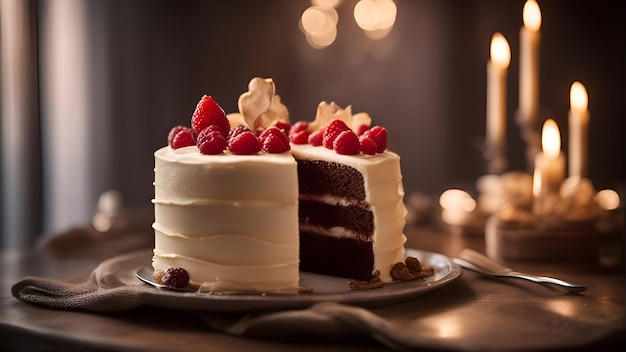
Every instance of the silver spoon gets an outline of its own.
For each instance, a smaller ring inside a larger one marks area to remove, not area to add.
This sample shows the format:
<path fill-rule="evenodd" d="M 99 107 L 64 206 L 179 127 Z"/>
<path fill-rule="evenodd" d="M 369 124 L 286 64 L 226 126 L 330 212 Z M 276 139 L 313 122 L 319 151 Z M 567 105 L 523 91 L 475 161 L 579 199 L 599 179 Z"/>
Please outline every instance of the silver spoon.
<path fill-rule="evenodd" d="M 494 277 L 507 277 L 523 279 L 542 284 L 546 283 L 560 286 L 571 292 L 581 292 L 586 290 L 586 286 L 577 284 L 569 283 L 562 280 L 550 277 L 540 276 L 527 274 L 515 271 L 499 264 L 493 261 L 481 253 L 472 249 L 466 248 L 460 252 L 456 258 L 453 258 L 453 262 L 465 268 L 484 275 Z"/>

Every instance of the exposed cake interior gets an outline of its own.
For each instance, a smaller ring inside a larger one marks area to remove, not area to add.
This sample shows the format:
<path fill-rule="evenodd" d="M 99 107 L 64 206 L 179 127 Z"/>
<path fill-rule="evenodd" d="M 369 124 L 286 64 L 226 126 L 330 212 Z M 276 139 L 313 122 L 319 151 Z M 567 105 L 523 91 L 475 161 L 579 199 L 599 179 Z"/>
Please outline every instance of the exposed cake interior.
<path fill-rule="evenodd" d="M 406 211 L 403 201 L 404 194 L 398 154 L 388 151 L 374 155 L 342 155 L 320 146 L 304 145 L 293 145 L 291 151 L 298 163 L 300 251 L 300 269 L 306 271 L 367 281 L 376 276 L 384 281 L 392 281 L 390 274 L 391 267 L 396 263 L 404 261 L 404 245 L 406 238 L 403 233 Z"/>

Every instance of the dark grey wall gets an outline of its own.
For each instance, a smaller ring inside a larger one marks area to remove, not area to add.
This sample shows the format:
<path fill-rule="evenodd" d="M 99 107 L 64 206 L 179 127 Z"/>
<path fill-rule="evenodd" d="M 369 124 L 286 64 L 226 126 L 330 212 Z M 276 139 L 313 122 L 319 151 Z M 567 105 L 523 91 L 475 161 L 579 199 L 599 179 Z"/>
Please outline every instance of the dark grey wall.
<path fill-rule="evenodd" d="M 508 85 L 509 138 L 509 159 L 513 169 L 526 169 L 522 142 L 512 117 L 517 106 L 517 78 L 522 1 L 480 0 L 397 1 L 398 13 L 396 25 L 390 36 L 381 42 L 370 42 L 358 29 L 352 17 L 353 1 L 344 1 L 339 10 L 340 17 L 338 38 L 332 46 L 323 50 L 310 49 L 298 27 L 299 16 L 310 2 L 293 0 L 237 1 L 99 1 L 88 1 L 87 17 L 93 24 L 91 49 L 96 54 L 92 68 L 106 78 L 93 90 L 106 98 L 110 140 L 99 140 L 108 169 L 102 170 L 102 189 L 120 189 L 129 205 L 149 207 L 153 192 L 153 151 L 166 143 L 167 131 L 176 124 L 188 124 L 193 108 L 202 94 L 213 95 L 227 112 L 235 111 L 237 99 L 253 76 L 273 77 L 283 101 L 290 110 L 293 121 L 313 119 L 316 106 L 321 100 L 333 100 L 343 106 L 352 104 L 354 111 L 368 111 L 376 123 L 389 128 L 392 148 L 401 154 L 406 191 L 422 191 L 434 195 L 451 186 L 471 187 L 476 178 L 486 171 L 480 148 L 485 128 L 486 65 L 491 34 L 502 31 L 510 43 L 512 54 Z M 540 99 L 544 116 L 556 119 L 561 129 L 564 150 L 567 154 L 567 112 L 569 108 L 569 86 L 579 79 L 588 88 L 590 113 L 590 175 L 598 187 L 612 187 L 624 181 L 625 65 L 625 6 L 623 1 L 539 0 L 542 11 L 541 80 Z"/>

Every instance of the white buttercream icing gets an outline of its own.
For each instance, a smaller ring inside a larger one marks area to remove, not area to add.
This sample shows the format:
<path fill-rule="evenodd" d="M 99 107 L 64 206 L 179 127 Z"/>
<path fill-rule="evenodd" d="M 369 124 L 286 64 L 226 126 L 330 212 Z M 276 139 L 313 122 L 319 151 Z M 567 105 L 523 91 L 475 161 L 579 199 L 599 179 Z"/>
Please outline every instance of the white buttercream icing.
<path fill-rule="evenodd" d="M 295 293 L 299 288 L 298 190 L 296 162 L 289 153 L 274 154 L 236 155 L 229 154 L 207 155 L 200 154 L 196 146 L 175 149 L 164 147 L 155 152 L 155 197 L 153 201 L 155 210 L 155 245 L 153 263 L 155 269 L 165 270 L 170 267 L 182 267 L 188 271 L 191 283 L 209 291 L 251 291 L 273 293 Z"/>

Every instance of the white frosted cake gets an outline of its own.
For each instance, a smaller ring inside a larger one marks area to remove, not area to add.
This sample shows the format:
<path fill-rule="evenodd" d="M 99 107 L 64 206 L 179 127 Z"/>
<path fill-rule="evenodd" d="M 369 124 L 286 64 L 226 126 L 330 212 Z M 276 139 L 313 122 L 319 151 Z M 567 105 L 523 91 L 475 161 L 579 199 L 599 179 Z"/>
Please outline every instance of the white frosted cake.
<path fill-rule="evenodd" d="M 387 131 L 379 126 L 370 127 L 371 120 L 367 114 L 352 115 L 351 108 L 341 109 L 335 103 L 319 103 L 315 121 L 290 124 L 286 107 L 281 103 L 271 79 L 253 78 L 249 84 L 249 90 L 239 97 L 239 113 L 227 115 L 211 97 L 203 96 L 192 115 L 191 127 L 175 126 L 168 136 L 168 146 L 155 151 L 154 210 L 155 248 L 153 258 L 154 280 L 169 287 L 182 288 L 191 285 L 204 292 L 227 293 L 234 292 L 295 293 L 301 289 L 299 270 L 347 278 L 351 289 L 373 288 L 394 280 L 408 280 L 422 276 L 433 268 L 423 267 L 416 258 L 405 258 L 404 245 L 406 238 L 403 233 L 406 212 L 399 156 L 387 150 Z"/>
<path fill-rule="evenodd" d="M 296 162 L 289 153 L 244 155 L 221 154 L 217 155 L 202 155 L 194 145 L 177 149 L 166 146 L 155 152 L 155 195 L 154 199 L 155 221 L 153 226 L 155 231 L 155 245 L 153 263 L 155 270 L 166 270 L 170 267 L 183 267 L 189 272 L 190 283 L 201 287 L 202 291 L 234 291 L 297 292 L 299 286 L 298 193 Z"/>

